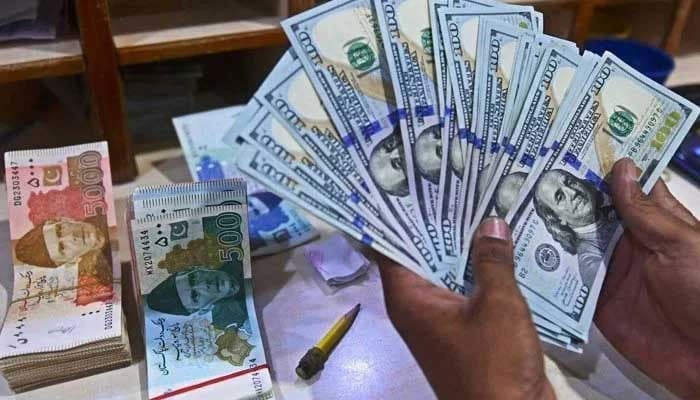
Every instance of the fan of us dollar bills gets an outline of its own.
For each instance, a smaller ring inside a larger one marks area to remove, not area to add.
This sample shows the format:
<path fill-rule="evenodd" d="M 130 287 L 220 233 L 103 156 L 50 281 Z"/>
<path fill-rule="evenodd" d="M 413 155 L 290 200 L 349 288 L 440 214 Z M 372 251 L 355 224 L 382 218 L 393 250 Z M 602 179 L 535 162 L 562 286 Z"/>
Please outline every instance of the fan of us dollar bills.
<path fill-rule="evenodd" d="M 440 286 L 469 295 L 476 283 L 471 270 L 470 243 L 478 223 L 491 215 L 505 218 L 513 229 L 516 277 L 542 340 L 578 352 L 586 341 L 609 258 L 622 230 L 613 208 L 606 179 L 616 159 L 631 157 L 642 171 L 640 185 L 648 192 L 698 116 L 698 107 L 635 71 L 612 54 L 596 55 L 579 51 L 575 44 L 542 33 L 543 17 L 531 7 L 510 5 L 490 0 L 334 0 L 282 22 L 291 45 L 244 110 L 224 141 L 236 150 L 236 165 L 247 175 L 329 223 Z"/>

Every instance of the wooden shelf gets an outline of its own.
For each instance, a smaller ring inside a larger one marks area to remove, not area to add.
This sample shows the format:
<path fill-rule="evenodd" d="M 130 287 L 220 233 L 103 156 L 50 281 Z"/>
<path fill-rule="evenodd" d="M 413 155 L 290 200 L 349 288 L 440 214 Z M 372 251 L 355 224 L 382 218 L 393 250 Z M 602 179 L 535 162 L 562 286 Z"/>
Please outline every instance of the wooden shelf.
<path fill-rule="evenodd" d="M 45 42 L 29 41 L 11 42 L 0 46 L 0 83 L 20 80 L 33 79 L 55 76 L 78 74 L 82 72 L 84 68 L 80 43 L 78 38 Z"/>
<path fill-rule="evenodd" d="M 286 43 L 286 39 L 280 27 L 280 23 L 283 17 L 275 16 L 262 16 L 258 10 L 240 5 L 223 9 L 212 7 L 190 10 L 112 18 L 112 30 L 120 65 L 128 65 L 177 58 L 273 45 Z"/>
<path fill-rule="evenodd" d="M 111 19 L 111 27 L 120 65 L 129 65 L 177 58 L 278 45 L 286 43 L 286 38 L 280 26 L 283 17 L 275 16 L 256 16 L 254 11 L 237 8 L 235 14 L 217 11 L 204 10 L 200 12 L 176 12 L 134 16 L 119 17 Z M 0 46 L 0 83 L 83 73 L 84 69 L 80 40 L 76 37 L 45 42 L 31 41 L 11 42 Z"/>

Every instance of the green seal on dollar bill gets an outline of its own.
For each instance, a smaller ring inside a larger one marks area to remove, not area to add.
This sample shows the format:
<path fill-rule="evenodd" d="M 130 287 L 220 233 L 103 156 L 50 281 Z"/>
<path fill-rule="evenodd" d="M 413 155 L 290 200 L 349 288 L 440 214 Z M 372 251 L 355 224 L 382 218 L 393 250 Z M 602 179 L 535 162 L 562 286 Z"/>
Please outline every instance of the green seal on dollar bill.
<path fill-rule="evenodd" d="M 432 33 L 430 28 L 427 28 L 422 30 L 421 34 L 421 38 L 422 46 L 426 53 L 430 54 L 431 56 L 433 53 L 433 44 Z"/>
<path fill-rule="evenodd" d="M 626 137 L 633 131 L 635 124 L 637 120 L 637 116 L 631 111 L 625 107 L 619 106 L 622 110 L 617 110 L 613 113 L 609 119 L 608 124 L 612 132 L 617 136 L 622 137 Z"/>
<path fill-rule="evenodd" d="M 346 52 L 349 63 L 354 68 L 360 71 L 365 71 L 371 68 L 374 64 L 376 60 L 376 55 L 365 38 L 356 38 L 346 44 Z"/>

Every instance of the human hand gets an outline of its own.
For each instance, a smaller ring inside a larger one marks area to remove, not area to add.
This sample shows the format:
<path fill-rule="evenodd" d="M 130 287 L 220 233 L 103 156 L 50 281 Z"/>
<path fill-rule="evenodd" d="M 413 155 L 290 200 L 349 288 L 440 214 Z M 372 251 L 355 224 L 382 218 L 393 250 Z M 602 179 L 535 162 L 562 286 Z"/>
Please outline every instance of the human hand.
<path fill-rule="evenodd" d="M 615 250 L 599 301 L 595 320 L 598 327 L 615 348 L 638 368 L 676 394 L 685 398 L 700 398 L 700 223 L 671 194 L 663 181 L 657 182 L 649 196 L 643 195 L 637 182 L 639 172 L 631 160 L 621 160 L 614 166 L 611 185 L 614 205 L 626 228 L 625 232 Z"/>
<path fill-rule="evenodd" d="M 510 229 L 502 219 L 490 218 L 481 224 L 475 236 L 472 248 L 478 285 L 473 297 L 467 298 L 436 286 L 403 267 L 385 258 L 379 262 L 387 310 L 391 320 L 411 351 L 440 399 L 550 399 L 555 397 L 551 386 L 544 373 L 543 355 L 529 310 L 518 288 L 514 277 L 513 248 Z"/>

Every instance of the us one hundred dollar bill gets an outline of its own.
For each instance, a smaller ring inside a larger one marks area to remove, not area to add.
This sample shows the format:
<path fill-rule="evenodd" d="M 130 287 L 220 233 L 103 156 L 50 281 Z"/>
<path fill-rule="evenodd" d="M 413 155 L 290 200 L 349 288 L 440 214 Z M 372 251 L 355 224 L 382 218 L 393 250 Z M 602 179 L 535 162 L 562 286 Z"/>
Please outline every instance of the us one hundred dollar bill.
<path fill-rule="evenodd" d="M 470 275 L 471 259 L 467 259 L 469 254 L 470 244 L 479 222 L 490 216 L 505 218 L 511 207 L 518 197 L 523 184 L 536 164 L 541 158 L 540 152 L 557 116 L 564 115 L 559 113 L 560 109 L 566 112 L 568 104 L 572 103 L 575 94 L 591 73 L 597 57 L 587 52 L 585 59 L 573 50 L 562 50 L 551 46 L 545 53 L 526 100 L 527 105 L 520 117 L 513 135 L 505 147 L 505 152 L 495 167 L 495 171 L 478 209 L 471 230 L 465 235 L 467 246 L 460 262 L 464 269 L 459 271 L 460 276 Z"/>
<path fill-rule="evenodd" d="M 460 198 L 464 199 L 464 205 L 458 209 L 457 220 L 459 236 L 457 244 L 460 251 L 464 246 L 464 233 L 468 231 L 473 211 L 474 195 L 469 189 L 470 167 L 472 163 L 472 148 L 475 141 L 473 116 L 475 112 L 474 99 L 476 65 L 477 59 L 477 42 L 480 17 L 485 16 L 517 24 L 523 22 L 534 26 L 537 14 L 531 10 L 522 10 L 516 9 L 510 10 L 482 8 L 473 9 L 449 8 L 438 10 L 438 21 L 441 27 L 443 45 L 446 51 L 447 68 L 454 98 L 458 132 L 463 154 L 462 160 L 464 165 Z"/>
<path fill-rule="evenodd" d="M 649 192 L 682 140 L 685 133 L 698 117 L 698 107 L 637 72 L 610 53 L 605 53 L 575 103 L 571 115 L 558 137 L 562 145 L 551 152 L 537 171 L 529 176 L 519 199 L 507 216 L 514 230 L 516 278 L 532 308 L 576 337 L 586 340 L 609 259 L 622 230 L 612 206 L 606 181 L 615 161 L 628 156 L 642 169 L 640 184 L 645 192 Z"/>
<path fill-rule="evenodd" d="M 350 195 L 337 185 L 322 171 L 318 168 L 313 160 L 303 150 L 279 121 L 263 108 L 260 112 L 243 131 L 240 137 L 247 142 L 264 151 L 279 164 L 284 165 L 289 174 L 301 183 L 321 194 L 321 201 L 326 202 L 329 207 L 334 207 L 356 226 L 374 237 L 395 243 L 399 243 L 397 238 L 392 235 L 390 239 L 383 229 L 375 225 L 359 212 Z"/>
<path fill-rule="evenodd" d="M 383 221 L 378 207 L 373 204 L 366 184 L 359 174 L 335 127 L 320 101 L 300 62 L 296 60 L 287 68 L 279 72 L 273 70 L 255 96 L 287 130 L 301 148 L 315 160 L 318 166 L 333 183 L 344 190 L 361 213 L 370 221 L 398 237 Z"/>
<path fill-rule="evenodd" d="M 411 199 L 418 207 L 419 212 L 437 255 L 442 262 L 443 246 L 437 227 L 438 222 L 437 218 L 440 176 L 443 154 L 442 130 L 439 123 L 433 42 L 427 0 L 373 0 L 378 24 L 387 57 L 387 63 L 395 95 L 403 144 L 405 163 L 410 189 L 415 187 L 415 193 L 411 193 Z"/>
<path fill-rule="evenodd" d="M 391 85 L 391 81 L 375 16 L 369 0 L 332 1 L 286 20 L 281 24 L 337 129 L 343 133 L 343 140 L 359 172 L 378 201 L 383 215 L 390 225 L 394 226 L 406 245 L 414 248 L 423 266 L 433 273 L 437 270 L 437 255 L 410 193 L 415 193 L 411 176 L 407 170 L 407 162 L 398 122 L 399 114 Z"/>
<path fill-rule="evenodd" d="M 448 7 L 448 0 L 429 0 L 429 12 L 432 34 L 435 70 L 438 112 L 442 129 L 442 159 L 440 169 L 439 189 L 436 215 L 439 233 L 442 239 L 443 261 L 448 264 L 454 263 L 461 252 L 459 240 L 461 233 L 459 229 L 458 214 L 463 207 L 462 188 L 462 178 L 464 174 L 465 162 L 458 133 L 454 99 L 451 82 L 448 74 L 446 50 L 442 37 L 442 30 L 438 20 L 438 10 Z"/>
<path fill-rule="evenodd" d="M 355 239 L 380 251 L 423 277 L 430 278 L 413 258 L 401 251 L 394 250 L 393 246 L 380 238 L 373 237 L 355 224 L 335 207 L 323 200 L 323 196 L 312 188 L 300 182 L 288 168 L 266 155 L 265 151 L 247 143 L 242 143 L 237 157 L 239 166 L 243 172 L 253 179 L 265 184 L 274 190 L 280 195 L 293 201 L 298 205 L 313 213 L 326 222 L 347 233 Z"/>

